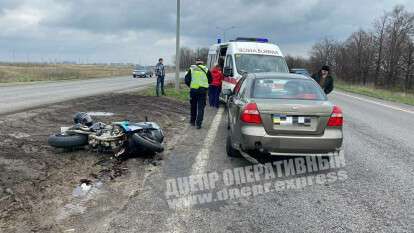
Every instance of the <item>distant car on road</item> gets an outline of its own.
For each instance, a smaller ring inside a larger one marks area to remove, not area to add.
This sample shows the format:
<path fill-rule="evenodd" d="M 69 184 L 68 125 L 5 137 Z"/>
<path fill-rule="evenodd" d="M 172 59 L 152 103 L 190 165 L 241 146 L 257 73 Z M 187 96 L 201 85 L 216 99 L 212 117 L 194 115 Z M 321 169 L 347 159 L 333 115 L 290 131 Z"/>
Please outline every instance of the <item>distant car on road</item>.
<path fill-rule="evenodd" d="M 309 77 L 311 77 L 311 75 L 308 71 L 307 69 L 301 68 L 292 68 L 291 70 L 290 68 L 290 73 L 299 74 Z"/>
<path fill-rule="evenodd" d="M 153 76 L 153 72 L 152 69 L 148 68 L 139 67 L 135 67 L 133 71 L 133 78 L 144 78 L 151 77 Z"/>
<path fill-rule="evenodd" d="M 283 155 L 291 156 L 320 155 L 328 155 L 339 154 L 342 146 L 343 136 L 342 127 L 343 121 L 341 109 L 329 101 L 320 86 L 312 79 L 307 78 L 302 75 L 281 73 L 260 73 L 245 75 L 237 84 L 232 92 L 229 88 L 222 91 L 228 96 L 228 123 L 227 154 L 232 157 L 240 155 L 239 151 L 248 152 L 253 152 L 262 156 Z"/>

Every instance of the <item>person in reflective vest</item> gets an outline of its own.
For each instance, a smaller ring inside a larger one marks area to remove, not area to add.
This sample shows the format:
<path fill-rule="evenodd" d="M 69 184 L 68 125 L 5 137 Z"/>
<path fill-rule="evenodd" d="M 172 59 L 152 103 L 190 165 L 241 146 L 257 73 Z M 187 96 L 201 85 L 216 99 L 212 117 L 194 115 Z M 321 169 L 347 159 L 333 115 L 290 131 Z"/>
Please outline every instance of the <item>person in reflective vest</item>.
<path fill-rule="evenodd" d="M 211 82 L 211 74 L 207 67 L 203 65 L 203 61 L 198 57 L 195 65 L 191 65 L 185 76 L 185 81 L 186 85 L 190 87 L 190 95 L 191 113 L 190 124 L 197 127 L 197 129 L 201 129 L 204 114 L 204 110 L 206 103 L 207 93 L 209 85 Z"/>

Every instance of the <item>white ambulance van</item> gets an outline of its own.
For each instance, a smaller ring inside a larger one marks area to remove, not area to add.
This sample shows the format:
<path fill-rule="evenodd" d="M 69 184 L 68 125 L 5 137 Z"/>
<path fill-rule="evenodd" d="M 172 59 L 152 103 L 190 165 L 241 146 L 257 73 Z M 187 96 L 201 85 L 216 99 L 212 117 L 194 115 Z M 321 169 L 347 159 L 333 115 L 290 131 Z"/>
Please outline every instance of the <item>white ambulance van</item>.
<path fill-rule="evenodd" d="M 224 61 L 223 73 L 225 77 L 222 86 L 222 90 L 227 89 L 233 90 L 235 85 L 244 73 L 278 72 L 289 73 L 289 70 L 283 55 L 281 51 L 277 45 L 270 43 L 267 39 L 261 38 L 239 38 L 226 42 L 212 45 L 209 49 L 207 65 L 210 70 L 217 63 L 221 57 Z M 223 96 L 219 97 L 224 100 Z"/>

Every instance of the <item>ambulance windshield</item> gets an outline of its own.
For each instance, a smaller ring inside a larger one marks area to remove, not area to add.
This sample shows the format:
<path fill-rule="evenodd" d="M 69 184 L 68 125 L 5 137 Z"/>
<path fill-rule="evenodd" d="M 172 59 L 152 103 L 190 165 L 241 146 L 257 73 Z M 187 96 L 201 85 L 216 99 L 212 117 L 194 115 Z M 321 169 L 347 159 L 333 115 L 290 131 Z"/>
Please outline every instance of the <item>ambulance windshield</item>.
<path fill-rule="evenodd" d="M 283 57 L 279 56 L 264 55 L 254 54 L 235 54 L 235 61 L 237 70 L 240 75 L 245 72 L 250 73 L 275 72 L 290 73 L 285 61 Z"/>

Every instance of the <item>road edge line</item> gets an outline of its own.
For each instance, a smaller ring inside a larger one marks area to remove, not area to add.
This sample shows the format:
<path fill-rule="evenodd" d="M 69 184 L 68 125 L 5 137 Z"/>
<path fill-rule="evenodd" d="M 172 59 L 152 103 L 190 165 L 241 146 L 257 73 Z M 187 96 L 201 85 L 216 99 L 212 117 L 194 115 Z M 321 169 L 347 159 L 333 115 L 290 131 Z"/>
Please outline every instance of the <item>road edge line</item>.
<path fill-rule="evenodd" d="M 414 111 L 412 111 L 405 109 L 393 106 L 386 104 L 381 103 L 376 101 L 367 99 L 360 97 L 359 97 L 341 92 L 336 91 L 333 93 L 349 97 L 370 103 L 385 107 L 395 110 L 396 110 L 412 114 L 414 114 Z"/>
<path fill-rule="evenodd" d="M 224 108 L 219 108 L 214 118 L 213 119 L 204 142 L 203 140 L 202 148 L 197 154 L 191 170 L 191 174 L 200 174 L 205 172 L 205 167 L 208 161 L 210 154 L 210 149 L 213 144 L 217 134 L 222 117 L 224 112 Z"/>

